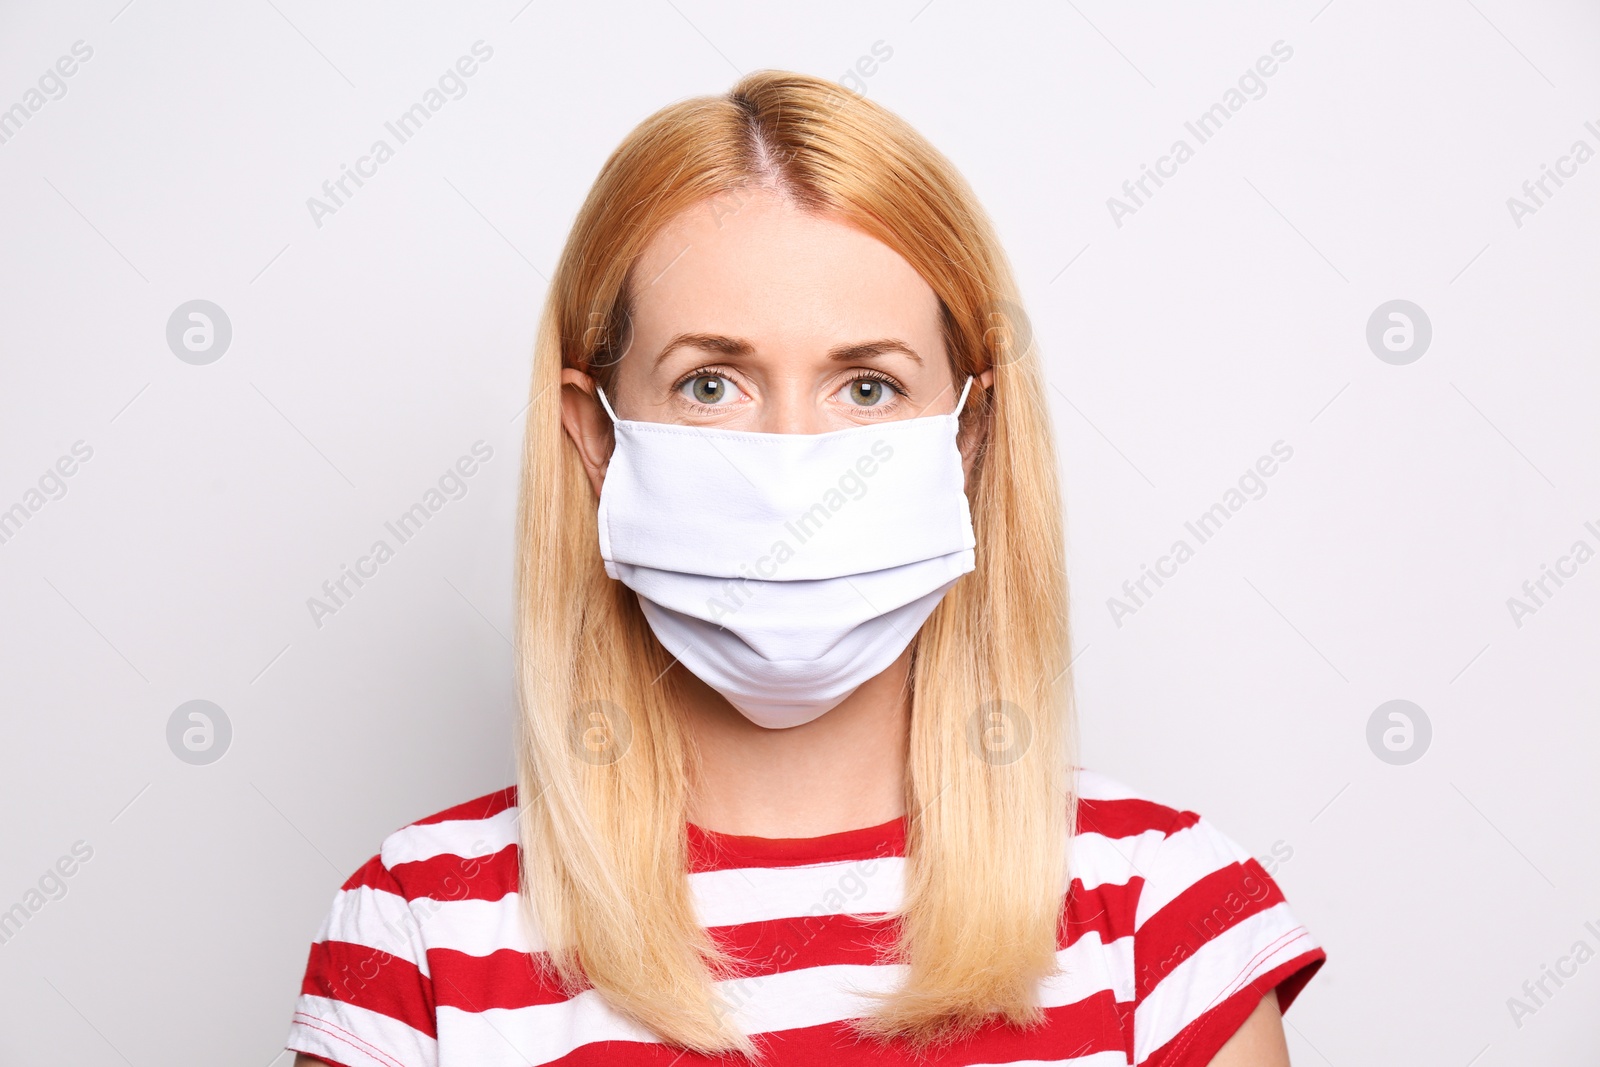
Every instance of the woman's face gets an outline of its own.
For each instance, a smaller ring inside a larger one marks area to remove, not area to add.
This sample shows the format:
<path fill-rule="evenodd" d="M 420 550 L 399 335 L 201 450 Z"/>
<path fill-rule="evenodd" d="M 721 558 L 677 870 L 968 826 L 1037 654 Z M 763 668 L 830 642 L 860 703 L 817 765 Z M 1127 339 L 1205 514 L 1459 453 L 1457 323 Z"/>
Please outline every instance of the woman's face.
<path fill-rule="evenodd" d="M 617 365 L 609 399 L 619 418 L 772 433 L 811 434 L 870 423 L 953 411 L 963 382 L 956 380 L 942 339 L 937 296 L 906 260 L 881 242 L 846 223 L 805 213 L 766 190 L 747 190 L 689 209 L 655 235 L 636 266 L 632 338 Z M 610 428 L 587 375 L 568 369 L 564 375 L 563 420 L 598 486 L 610 448 Z M 984 372 L 973 389 L 988 387 L 991 372 Z"/>

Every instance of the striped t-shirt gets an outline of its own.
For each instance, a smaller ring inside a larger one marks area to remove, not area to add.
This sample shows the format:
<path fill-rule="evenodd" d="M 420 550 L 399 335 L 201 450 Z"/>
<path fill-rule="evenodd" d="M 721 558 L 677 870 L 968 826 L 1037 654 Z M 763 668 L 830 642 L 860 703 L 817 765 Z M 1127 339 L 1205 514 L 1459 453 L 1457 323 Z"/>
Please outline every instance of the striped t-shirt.
<path fill-rule="evenodd" d="M 713 1060 L 670 1047 L 610 1008 L 592 987 L 569 997 L 538 976 L 518 908 L 517 797 L 511 786 L 396 830 L 338 892 L 313 944 L 286 1046 L 341 1067 L 515 1067 L 606 1064 L 689 1065 Z M 1096 772 L 1079 770 L 1080 813 L 1069 856 L 1070 883 L 1058 940 L 1059 974 L 1040 983 L 1045 1025 L 1024 1030 L 996 1021 L 939 1052 L 939 1064 L 1059 1063 L 1085 1067 L 1204 1065 L 1273 987 L 1284 1010 L 1325 961 L 1325 952 L 1293 915 L 1274 881 L 1251 855 L 1196 813 L 1161 805 Z M 893 944 L 894 912 L 902 901 L 905 817 L 875 826 L 798 840 L 732 836 L 689 825 L 691 890 L 700 921 L 752 965 L 751 974 L 719 983 L 739 1027 L 767 1049 L 769 1064 L 912 1064 L 914 1058 L 890 1045 L 857 1040 L 843 1021 L 868 1014 L 871 1004 L 859 992 L 892 990 L 904 966 L 878 961 L 876 945 Z"/>

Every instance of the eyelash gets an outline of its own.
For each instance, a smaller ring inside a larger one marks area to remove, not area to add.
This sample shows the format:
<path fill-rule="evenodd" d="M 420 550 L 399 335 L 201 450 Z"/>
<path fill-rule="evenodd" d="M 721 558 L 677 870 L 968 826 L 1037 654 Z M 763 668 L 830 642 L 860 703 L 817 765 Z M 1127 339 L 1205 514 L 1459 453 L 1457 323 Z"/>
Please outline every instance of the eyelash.
<path fill-rule="evenodd" d="M 707 365 L 693 370 L 680 377 L 671 387 L 671 392 L 675 394 L 687 383 L 701 376 L 715 375 L 734 379 L 728 368 L 717 365 Z M 891 375 L 874 369 L 862 368 L 856 371 L 850 381 L 854 381 L 860 378 L 868 378 L 880 381 L 891 386 L 900 397 L 906 397 L 906 391 L 903 385 Z M 707 410 L 722 405 L 706 405 L 693 400 L 687 400 L 692 406 Z M 870 412 L 871 408 L 861 408 L 863 414 Z"/>

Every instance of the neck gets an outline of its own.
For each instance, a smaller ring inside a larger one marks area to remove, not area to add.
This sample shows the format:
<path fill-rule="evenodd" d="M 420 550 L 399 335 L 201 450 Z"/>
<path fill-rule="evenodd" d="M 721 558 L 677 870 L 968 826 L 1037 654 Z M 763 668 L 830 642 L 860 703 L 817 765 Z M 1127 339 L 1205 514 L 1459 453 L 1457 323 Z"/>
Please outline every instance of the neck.
<path fill-rule="evenodd" d="M 905 773 L 911 709 L 909 648 L 887 669 L 866 682 L 835 708 L 806 724 L 782 730 L 767 729 L 750 722 L 717 693 L 694 676 L 686 676 L 684 712 L 687 731 L 698 754 L 698 771 L 691 785 L 688 819 L 702 828 L 728 834 L 765 837 L 810 837 L 880 824 L 905 814 Z"/>

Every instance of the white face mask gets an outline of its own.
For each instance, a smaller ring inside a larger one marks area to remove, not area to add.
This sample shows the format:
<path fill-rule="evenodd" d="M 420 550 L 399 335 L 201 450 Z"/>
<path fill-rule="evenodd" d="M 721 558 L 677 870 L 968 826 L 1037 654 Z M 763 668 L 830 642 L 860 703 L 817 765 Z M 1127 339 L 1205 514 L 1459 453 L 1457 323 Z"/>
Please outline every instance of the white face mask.
<path fill-rule="evenodd" d="M 635 591 L 651 628 L 666 649 L 752 721 L 769 729 L 801 725 L 825 713 L 895 661 L 957 578 L 974 569 L 974 537 L 957 439 L 957 419 L 972 383 L 969 376 L 954 412 L 808 434 L 777 434 L 618 419 L 601 389 L 599 397 L 615 425 L 615 443 L 598 504 L 599 542 L 607 574 Z"/>

